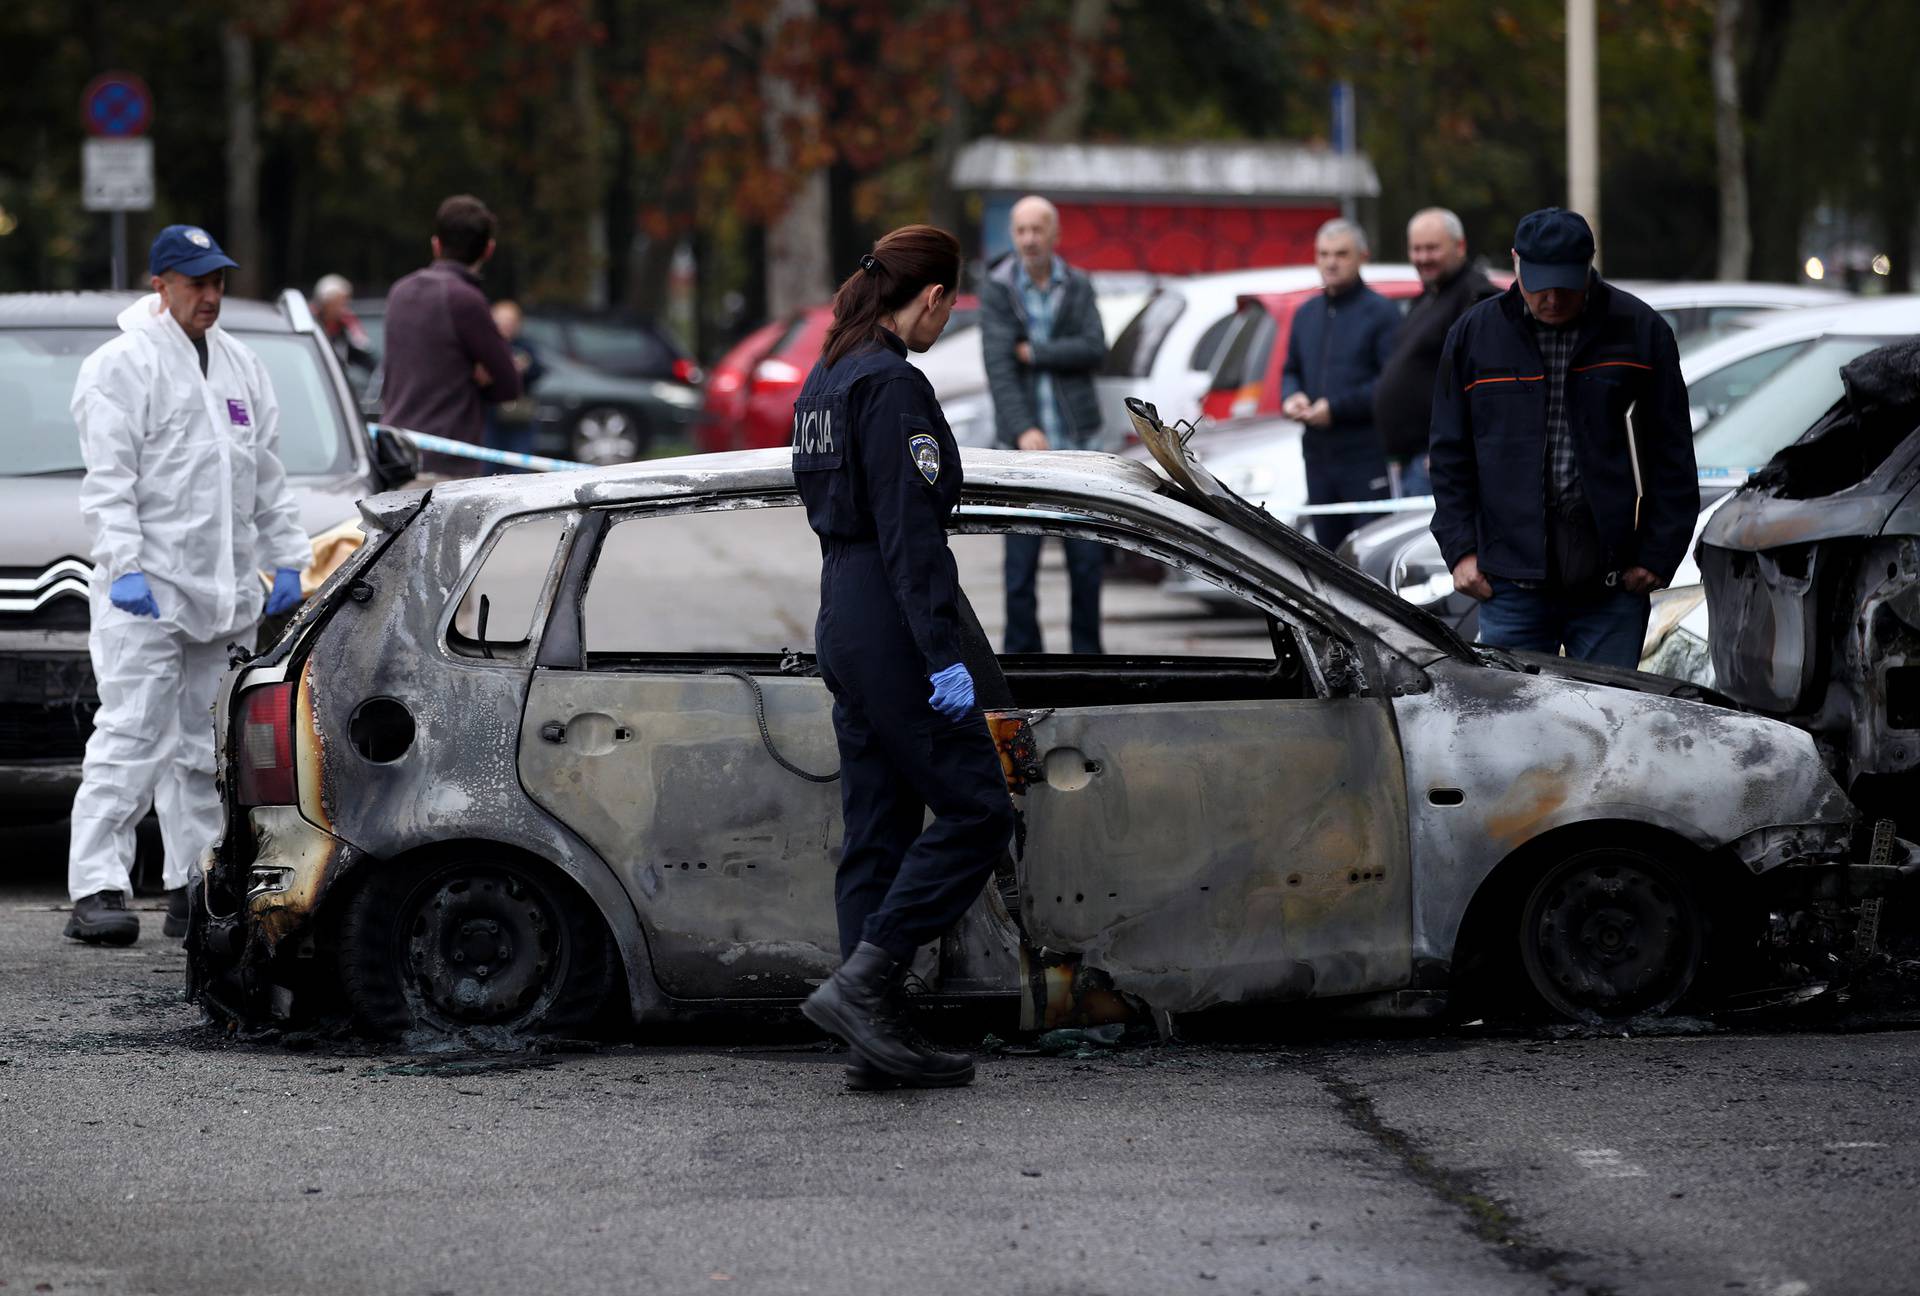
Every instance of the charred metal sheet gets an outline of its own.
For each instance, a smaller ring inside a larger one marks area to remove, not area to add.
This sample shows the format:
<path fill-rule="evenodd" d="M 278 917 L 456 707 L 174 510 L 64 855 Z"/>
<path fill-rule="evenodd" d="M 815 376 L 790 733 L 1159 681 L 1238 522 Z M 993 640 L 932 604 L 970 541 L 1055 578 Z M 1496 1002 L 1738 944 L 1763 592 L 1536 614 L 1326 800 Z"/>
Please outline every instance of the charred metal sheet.
<path fill-rule="evenodd" d="M 1259 998 L 1290 999 L 1395 989 L 1410 980 L 1407 810 L 1399 755 L 1387 702 L 1370 699 L 1313 699 L 1061 709 L 1034 726 L 1046 781 L 1027 795 L 1028 843 L 1019 870 L 1026 934 L 1035 947 L 1072 953 L 1157 1009 L 1178 1012 Z"/>
<path fill-rule="evenodd" d="M 1449 962 L 1466 908 L 1491 871 L 1514 851 L 1551 830 L 1587 822 L 1622 821 L 1661 827 L 1704 849 L 1719 848 L 1774 825 L 1850 827 L 1856 811 L 1819 760 L 1811 736 L 1781 722 L 1690 701 L 1520 671 L 1464 668 L 1435 666 L 1431 694 L 1394 700 L 1410 793 L 1415 957 Z"/>
<path fill-rule="evenodd" d="M 255 807 L 249 812 L 255 847 L 245 904 L 252 928 L 270 958 L 290 936 L 298 935 L 317 911 L 328 885 L 333 879 L 343 843 L 310 823 L 292 806 Z"/>
<path fill-rule="evenodd" d="M 658 1003 L 659 993 L 647 971 L 647 955 L 628 894 L 593 849 L 529 800 L 519 782 L 515 749 L 530 671 L 524 662 L 464 657 L 447 651 L 438 631 L 461 582 L 497 524 L 521 509 L 507 507 L 498 517 L 480 509 L 441 508 L 439 486 L 423 506 L 411 492 L 393 495 L 395 517 L 420 507 L 420 516 L 393 540 L 389 554 L 364 574 L 365 599 L 344 601 L 312 639 L 310 684 L 301 690 L 311 721 L 300 726 L 302 807 L 316 797 L 308 817 L 360 852 L 379 860 L 450 841 L 496 842 L 543 858 L 573 877 L 605 915 L 622 954 L 636 1012 Z M 375 764 L 345 742 L 356 708 L 371 698 L 394 698 L 408 709 L 416 728 L 412 745 L 396 760 Z M 310 780 L 309 759 L 318 763 L 319 776 Z"/>

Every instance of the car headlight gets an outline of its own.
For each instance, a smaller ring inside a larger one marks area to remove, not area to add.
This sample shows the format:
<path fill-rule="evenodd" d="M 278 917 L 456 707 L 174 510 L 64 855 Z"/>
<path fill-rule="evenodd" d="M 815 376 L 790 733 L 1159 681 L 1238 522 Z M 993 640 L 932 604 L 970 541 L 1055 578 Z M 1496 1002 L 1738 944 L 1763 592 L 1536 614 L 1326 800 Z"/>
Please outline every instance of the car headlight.
<path fill-rule="evenodd" d="M 1643 659 L 1651 655 L 1705 600 L 1704 586 L 1690 585 L 1657 591 L 1652 595 L 1649 617 L 1642 650 Z"/>
<path fill-rule="evenodd" d="M 703 395 L 699 389 L 675 383 L 653 383 L 653 392 L 656 397 L 664 402 L 688 411 L 697 411 L 703 405 Z"/>

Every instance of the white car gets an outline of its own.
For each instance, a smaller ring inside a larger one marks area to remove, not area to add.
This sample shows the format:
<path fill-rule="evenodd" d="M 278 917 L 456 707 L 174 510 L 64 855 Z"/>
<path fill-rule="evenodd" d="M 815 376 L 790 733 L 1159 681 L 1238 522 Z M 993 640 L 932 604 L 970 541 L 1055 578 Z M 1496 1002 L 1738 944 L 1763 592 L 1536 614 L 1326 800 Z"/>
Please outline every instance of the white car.
<path fill-rule="evenodd" d="M 909 360 L 927 374 L 958 444 L 964 447 L 992 447 L 995 443 L 994 407 L 985 372 L 981 330 L 976 315 L 965 327 L 952 327 L 925 353 L 909 356 Z M 1148 289 L 1136 286 L 1139 276 L 1128 276 L 1110 281 L 1106 276 L 1095 274 L 1096 304 L 1109 344 L 1136 314 L 1148 296 Z"/>
<path fill-rule="evenodd" d="M 1111 347 L 1106 369 L 1096 382 L 1103 418 L 1113 444 L 1120 445 L 1131 431 L 1123 401 L 1135 396 L 1155 406 L 1169 427 L 1182 420 L 1196 420 L 1213 378 L 1213 366 L 1226 342 L 1243 294 L 1288 292 L 1315 287 L 1321 282 L 1316 268 L 1308 265 L 1254 269 L 1165 280 L 1154 289 Z M 1362 272 L 1365 281 L 1417 279 L 1417 271 L 1405 264 L 1368 265 Z"/>
<path fill-rule="evenodd" d="M 1695 350 L 1767 319 L 1773 312 L 1843 304 L 1856 299 L 1844 291 L 1800 285 L 1768 283 L 1704 281 L 1660 282 L 1627 280 L 1615 284 L 1658 311 L 1674 331 L 1683 357 Z"/>
<path fill-rule="evenodd" d="M 1841 395 L 1838 368 L 1859 354 L 1899 338 L 1920 333 L 1920 296 L 1900 295 L 1779 314 L 1683 356 L 1682 362 L 1696 434 L 1732 411 L 1765 384 L 1771 409 L 1781 414 L 1766 417 L 1798 432 L 1810 424 L 1812 416 Z M 1795 374 L 1809 375 L 1809 381 L 1771 382 L 1791 364 Z M 1778 402 L 1791 401 L 1791 418 Z M 1763 463 L 1772 450 L 1750 463 Z"/>

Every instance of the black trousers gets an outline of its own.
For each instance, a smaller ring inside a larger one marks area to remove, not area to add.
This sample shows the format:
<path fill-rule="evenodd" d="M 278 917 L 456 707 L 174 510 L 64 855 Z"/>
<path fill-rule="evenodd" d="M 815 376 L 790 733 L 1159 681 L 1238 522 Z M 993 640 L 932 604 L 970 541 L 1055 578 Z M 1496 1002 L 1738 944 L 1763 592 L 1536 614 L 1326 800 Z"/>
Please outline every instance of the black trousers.
<path fill-rule="evenodd" d="M 844 845 L 835 880 L 836 911 L 843 958 L 863 939 L 904 961 L 951 926 L 977 898 L 1014 832 L 1011 802 L 991 736 L 979 711 L 952 722 L 932 710 L 925 664 L 893 600 L 877 546 L 850 545 L 830 547 L 823 561 L 821 608 L 816 628 L 817 659 L 834 701 L 833 718 L 841 763 Z M 988 682 L 976 675 L 976 695 Z"/>

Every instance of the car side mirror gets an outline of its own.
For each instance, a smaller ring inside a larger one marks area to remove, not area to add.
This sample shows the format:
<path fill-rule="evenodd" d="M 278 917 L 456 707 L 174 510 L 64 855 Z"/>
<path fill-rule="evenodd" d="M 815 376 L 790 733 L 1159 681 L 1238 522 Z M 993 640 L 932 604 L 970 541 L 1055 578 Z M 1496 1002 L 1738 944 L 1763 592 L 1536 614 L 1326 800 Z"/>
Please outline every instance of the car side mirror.
<path fill-rule="evenodd" d="M 373 473 L 382 490 L 396 489 L 406 486 L 419 476 L 421 469 L 421 454 L 415 442 L 404 431 L 377 424 L 368 424 L 368 431 L 372 437 L 373 453 Z"/>

